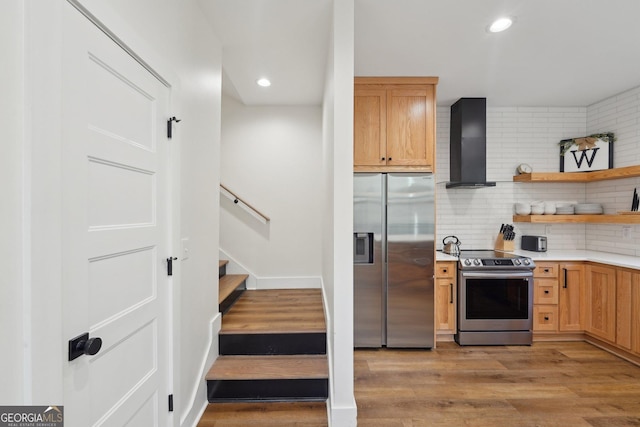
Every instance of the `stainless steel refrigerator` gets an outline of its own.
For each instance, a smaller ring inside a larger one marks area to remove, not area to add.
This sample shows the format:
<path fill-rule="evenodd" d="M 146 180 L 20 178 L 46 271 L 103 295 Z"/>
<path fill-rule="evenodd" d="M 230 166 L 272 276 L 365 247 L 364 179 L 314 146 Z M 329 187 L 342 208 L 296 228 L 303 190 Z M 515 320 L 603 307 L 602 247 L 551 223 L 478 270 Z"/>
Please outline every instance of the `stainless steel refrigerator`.
<path fill-rule="evenodd" d="M 382 347 L 432 348 L 434 344 L 434 278 L 435 248 L 434 244 L 435 222 L 434 197 L 434 178 L 432 174 L 394 173 L 355 173 L 354 178 L 354 341 L 355 347 Z"/>

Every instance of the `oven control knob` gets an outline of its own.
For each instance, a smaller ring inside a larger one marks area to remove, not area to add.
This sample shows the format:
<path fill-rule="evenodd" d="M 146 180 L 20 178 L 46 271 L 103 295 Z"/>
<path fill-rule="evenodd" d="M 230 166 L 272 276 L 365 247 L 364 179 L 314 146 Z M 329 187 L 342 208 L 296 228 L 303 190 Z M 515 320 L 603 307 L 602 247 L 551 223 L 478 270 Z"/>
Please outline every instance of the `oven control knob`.
<path fill-rule="evenodd" d="M 525 265 L 530 265 L 530 260 L 527 258 L 526 257 L 523 261 Z"/>
<path fill-rule="evenodd" d="M 465 259 L 464 262 L 464 263 L 466 266 L 470 266 L 471 265 L 471 261 L 469 259 Z"/>
<path fill-rule="evenodd" d="M 514 259 L 514 261 L 513 261 L 515 265 L 520 265 L 521 263 L 520 259 Z"/>
<path fill-rule="evenodd" d="M 481 263 L 480 259 L 474 259 L 473 261 L 474 265 L 478 266 L 482 264 Z"/>

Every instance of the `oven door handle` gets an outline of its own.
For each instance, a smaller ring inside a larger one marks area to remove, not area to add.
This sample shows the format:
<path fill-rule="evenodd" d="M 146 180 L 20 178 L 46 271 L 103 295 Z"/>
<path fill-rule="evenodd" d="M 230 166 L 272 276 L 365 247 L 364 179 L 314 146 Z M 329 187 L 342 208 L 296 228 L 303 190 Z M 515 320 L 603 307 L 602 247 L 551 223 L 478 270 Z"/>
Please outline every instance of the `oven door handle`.
<path fill-rule="evenodd" d="M 533 277 L 533 272 L 502 272 L 494 271 L 492 272 L 462 272 L 461 275 L 464 278 L 522 278 Z"/>

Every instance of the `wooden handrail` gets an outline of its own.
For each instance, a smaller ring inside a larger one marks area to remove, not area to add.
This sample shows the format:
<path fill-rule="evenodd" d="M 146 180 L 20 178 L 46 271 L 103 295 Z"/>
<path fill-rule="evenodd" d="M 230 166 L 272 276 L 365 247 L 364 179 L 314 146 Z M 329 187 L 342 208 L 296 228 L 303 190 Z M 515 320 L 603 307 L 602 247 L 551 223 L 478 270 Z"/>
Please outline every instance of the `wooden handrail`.
<path fill-rule="evenodd" d="M 241 203 L 255 216 L 263 219 L 265 223 L 270 221 L 270 218 L 261 212 L 256 208 L 247 202 L 220 182 L 220 187 L 227 193 L 233 196 L 233 200 L 235 204 Z"/>

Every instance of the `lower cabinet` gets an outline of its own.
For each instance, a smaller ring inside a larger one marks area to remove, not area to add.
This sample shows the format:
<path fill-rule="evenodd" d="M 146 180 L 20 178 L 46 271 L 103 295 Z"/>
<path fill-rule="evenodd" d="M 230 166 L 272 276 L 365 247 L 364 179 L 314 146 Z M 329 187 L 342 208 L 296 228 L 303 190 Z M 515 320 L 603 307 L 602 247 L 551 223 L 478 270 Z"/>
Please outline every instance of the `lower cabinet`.
<path fill-rule="evenodd" d="M 533 330 L 540 337 L 544 335 L 547 340 L 554 336 L 563 337 L 562 333 L 585 333 L 587 337 L 599 340 L 640 358 L 640 270 L 624 268 L 589 262 L 546 262 L 536 262 L 537 267 L 534 271 L 534 289 Z"/>
<path fill-rule="evenodd" d="M 559 288 L 558 311 L 558 330 L 561 332 L 580 332 L 584 331 L 585 308 L 585 272 L 583 263 L 559 263 Z"/>
<path fill-rule="evenodd" d="M 534 305 L 533 312 L 533 332 L 557 332 L 558 328 L 558 309 L 557 305 Z"/>
<path fill-rule="evenodd" d="M 435 295 L 436 299 L 435 306 L 435 328 L 437 334 L 455 334 L 456 330 L 456 299 L 457 289 L 456 263 L 447 261 L 445 262 L 441 261 L 436 263 Z"/>
<path fill-rule="evenodd" d="M 536 262 L 536 267 L 533 272 L 534 276 L 533 327 L 533 332 L 557 332 L 558 328 L 558 263 L 546 262 Z"/>
<path fill-rule="evenodd" d="M 616 272 L 616 345 L 628 351 L 640 354 L 640 271 L 618 268 Z"/>
<path fill-rule="evenodd" d="M 586 300 L 588 309 L 586 312 L 586 332 L 606 341 L 616 342 L 616 268 L 596 264 L 588 264 L 586 267 Z"/>

